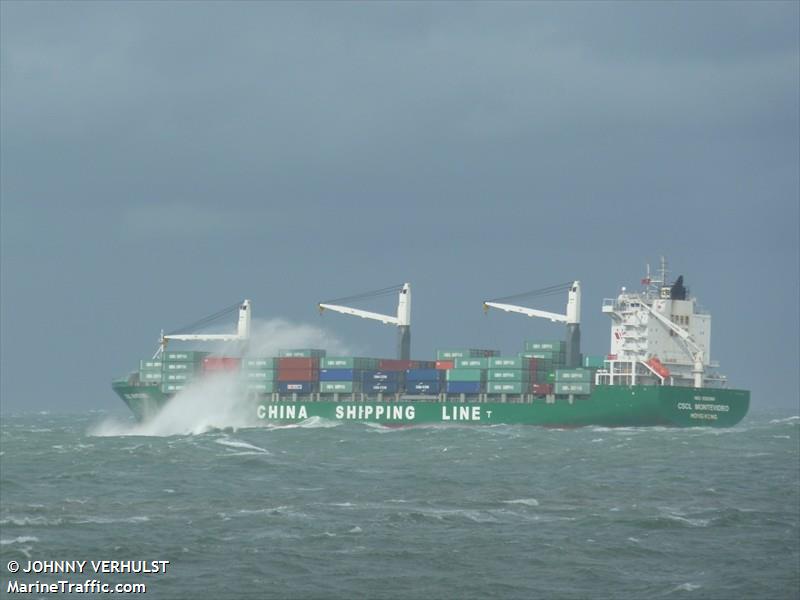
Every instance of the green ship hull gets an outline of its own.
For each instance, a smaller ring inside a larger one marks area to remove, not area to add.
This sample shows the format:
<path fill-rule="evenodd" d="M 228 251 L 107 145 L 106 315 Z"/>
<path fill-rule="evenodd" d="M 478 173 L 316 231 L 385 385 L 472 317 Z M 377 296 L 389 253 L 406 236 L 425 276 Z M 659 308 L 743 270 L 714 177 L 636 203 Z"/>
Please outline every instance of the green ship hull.
<path fill-rule="evenodd" d="M 749 408 L 750 393 L 744 390 L 661 386 L 608 386 L 598 385 L 589 396 L 508 397 L 505 402 L 495 401 L 496 396 L 483 396 L 479 399 L 452 395 L 445 400 L 435 397 L 393 396 L 354 401 L 350 395 L 334 395 L 287 396 L 269 395 L 252 397 L 252 409 L 257 417 L 267 423 L 286 424 L 297 423 L 313 417 L 335 421 L 369 422 L 392 426 L 425 425 L 429 424 L 512 425 L 520 424 L 553 427 L 578 427 L 591 425 L 613 427 L 644 426 L 691 427 L 703 426 L 732 427 L 743 419 Z M 111 385 L 140 422 L 152 419 L 173 398 L 154 385 L 135 385 L 120 380 Z"/>

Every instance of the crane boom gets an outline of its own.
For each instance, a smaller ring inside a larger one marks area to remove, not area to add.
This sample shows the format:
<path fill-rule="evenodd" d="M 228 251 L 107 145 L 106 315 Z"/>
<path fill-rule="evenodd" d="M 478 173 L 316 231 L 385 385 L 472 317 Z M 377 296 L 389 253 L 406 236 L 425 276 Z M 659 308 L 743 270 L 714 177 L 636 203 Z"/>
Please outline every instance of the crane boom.
<path fill-rule="evenodd" d="M 581 294 L 579 281 L 574 281 L 570 284 L 565 284 L 544 289 L 537 292 L 523 294 L 507 298 L 510 299 L 533 294 L 540 295 L 550 295 L 554 292 L 569 290 L 565 314 L 560 314 L 502 302 L 492 301 L 483 301 L 484 311 L 488 312 L 489 307 L 508 312 L 512 312 L 531 317 L 545 318 L 553 322 L 565 323 L 567 327 L 567 366 L 579 366 L 580 360 L 580 302 Z"/>
<path fill-rule="evenodd" d="M 159 347 L 154 356 L 154 359 L 161 355 L 166 348 L 169 341 L 219 341 L 223 342 L 240 341 L 246 341 L 250 338 L 251 322 L 251 300 L 245 299 L 238 306 L 239 316 L 237 326 L 237 330 L 235 334 L 167 334 L 161 333 Z"/>
<path fill-rule="evenodd" d="M 392 316 L 332 303 L 318 303 L 320 314 L 326 310 L 377 321 L 386 324 L 398 326 L 398 358 L 405 360 L 410 359 L 411 295 L 411 287 L 409 283 L 404 283 L 399 289 L 397 312 L 396 316 Z M 377 295 L 374 293 L 368 293 L 356 298 L 367 297 Z M 392 291 L 391 287 L 379 291 L 382 296 L 387 290 Z M 397 291 L 398 287 L 393 289 Z"/>
<path fill-rule="evenodd" d="M 485 309 L 494 308 L 508 312 L 513 312 L 525 315 L 524 316 L 545 318 L 555 322 L 567 323 L 567 316 L 555 313 L 514 305 L 489 301 L 485 301 L 484 304 Z"/>

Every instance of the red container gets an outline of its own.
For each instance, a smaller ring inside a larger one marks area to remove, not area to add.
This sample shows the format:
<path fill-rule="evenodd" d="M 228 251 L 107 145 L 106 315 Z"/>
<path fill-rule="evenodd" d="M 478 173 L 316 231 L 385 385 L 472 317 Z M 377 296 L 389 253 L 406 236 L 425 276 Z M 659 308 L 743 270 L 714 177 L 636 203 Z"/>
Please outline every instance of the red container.
<path fill-rule="evenodd" d="M 549 383 L 532 383 L 531 390 L 534 395 L 547 395 L 553 393 L 553 384 Z"/>
<path fill-rule="evenodd" d="M 535 358 L 531 358 L 530 361 L 529 370 L 532 371 L 536 371 L 537 369 L 537 359 Z"/>
<path fill-rule="evenodd" d="M 419 361 L 392 359 L 383 359 L 379 361 L 378 370 L 389 371 L 402 371 L 419 368 Z"/>
<path fill-rule="evenodd" d="M 435 368 L 438 370 L 448 370 L 454 368 L 454 360 L 437 360 L 435 363 Z"/>
<path fill-rule="evenodd" d="M 223 372 L 238 371 L 240 368 L 240 358 L 224 357 L 207 357 L 203 359 L 202 366 L 202 370 L 205 372 Z"/>
<path fill-rule="evenodd" d="M 278 366 L 279 370 L 288 369 L 318 369 L 319 363 L 319 357 L 283 357 L 279 359 Z"/>
<path fill-rule="evenodd" d="M 278 381 L 304 382 L 309 381 L 317 381 L 319 378 L 319 371 L 315 368 L 309 368 L 305 369 L 302 368 L 298 369 L 278 369 Z M 296 359 L 288 359 L 292 361 Z M 306 360 L 304 357 L 302 360 Z"/>

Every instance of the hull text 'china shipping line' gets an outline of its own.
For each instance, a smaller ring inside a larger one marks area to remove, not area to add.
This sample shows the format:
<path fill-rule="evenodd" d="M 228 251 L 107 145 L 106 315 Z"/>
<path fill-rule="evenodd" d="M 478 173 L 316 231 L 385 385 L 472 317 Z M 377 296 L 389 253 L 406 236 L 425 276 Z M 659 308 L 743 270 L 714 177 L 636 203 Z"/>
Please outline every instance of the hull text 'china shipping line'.
<path fill-rule="evenodd" d="M 312 417 L 397 425 L 441 423 L 478 424 L 526 424 L 562 427 L 593 425 L 610 426 L 734 426 L 749 410 L 749 391 L 728 388 L 726 378 L 716 372 L 717 364 L 710 359 L 711 315 L 702 309 L 684 286 L 682 277 L 669 283 L 663 258 L 659 277 L 644 277 L 640 292 L 621 291 L 617 298 L 604 300 L 601 310 L 611 318 L 611 347 L 605 356 L 580 355 L 580 285 L 579 281 L 485 302 L 483 307 L 566 323 L 566 340 L 527 340 L 519 352 L 507 357 L 492 349 L 438 349 L 436 360 L 410 360 L 410 320 L 411 290 L 409 284 L 319 304 L 319 308 L 379 321 L 398 327 L 398 359 L 326 355 L 325 349 L 283 349 L 277 357 L 251 355 L 246 348 L 250 332 L 251 302 L 246 300 L 199 323 L 239 310 L 237 334 L 176 333 L 163 336 L 155 357 L 140 361 L 140 370 L 113 382 L 113 388 L 140 421 L 155 416 L 173 397 L 206 378 L 224 374 L 235 379 L 242 397 L 261 420 L 279 423 L 299 422 Z M 219 356 L 203 351 L 166 349 L 169 341 L 196 342 L 240 342 L 240 356 Z M 384 315 L 343 305 L 363 298 L 398 292 L 398 315 Z M 511 304 L 519 299 L 563 292 L 569 295 L 565 315 Z"/>

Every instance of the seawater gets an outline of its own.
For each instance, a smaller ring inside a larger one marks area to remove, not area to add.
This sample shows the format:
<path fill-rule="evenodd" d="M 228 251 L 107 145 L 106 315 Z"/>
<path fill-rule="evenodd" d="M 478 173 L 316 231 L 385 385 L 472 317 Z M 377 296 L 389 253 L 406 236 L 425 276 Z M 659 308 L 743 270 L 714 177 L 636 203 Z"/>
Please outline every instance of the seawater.
<path fill-rule="evenodd" d="M 8 581 L 145 582 L 148 598 L 667 598 L 797 598 L 800 593 L 800 417 L 755 413 L 732 429 L 586 428 L 563 430 L 523 426 L 394 428 L 313 420 L 296 426 L 213 429 L 203 432 L 151 435 L 127 422 L 109 423 L 103 415 L 20 414 L 3 416 L 0 435 L 0 595 L 7 595 Z M 13 559 L 23 566 L 29 561 L 170 561 L 165 573 L 152 574 L 8 574 L 6 564 Z"/>

